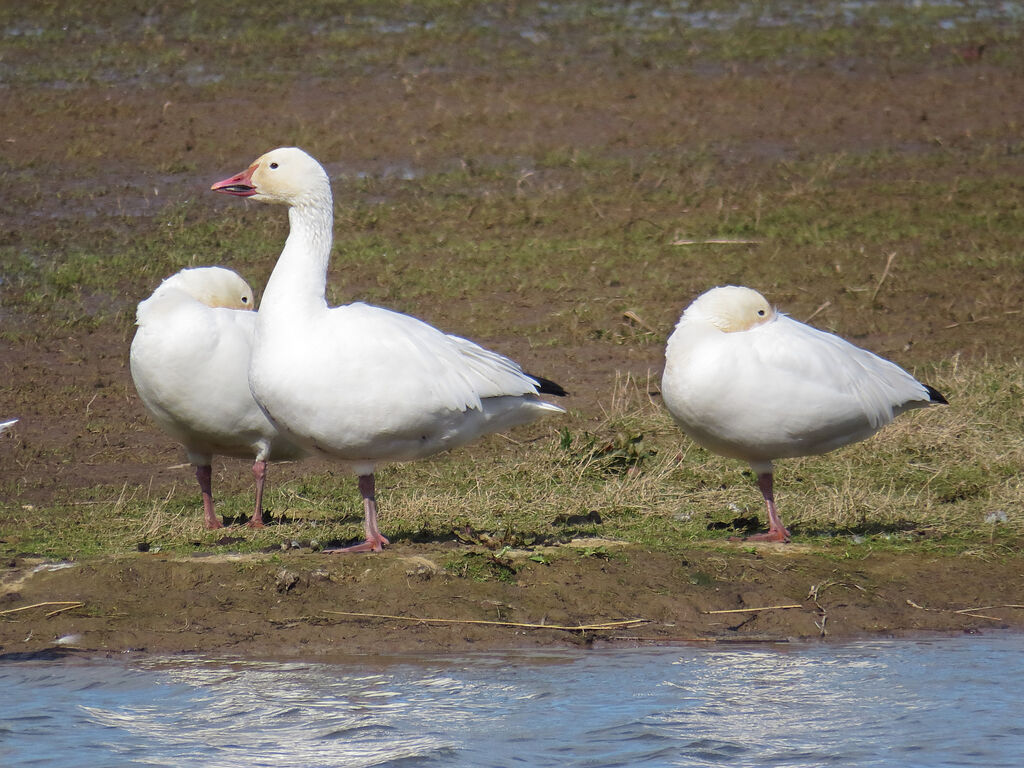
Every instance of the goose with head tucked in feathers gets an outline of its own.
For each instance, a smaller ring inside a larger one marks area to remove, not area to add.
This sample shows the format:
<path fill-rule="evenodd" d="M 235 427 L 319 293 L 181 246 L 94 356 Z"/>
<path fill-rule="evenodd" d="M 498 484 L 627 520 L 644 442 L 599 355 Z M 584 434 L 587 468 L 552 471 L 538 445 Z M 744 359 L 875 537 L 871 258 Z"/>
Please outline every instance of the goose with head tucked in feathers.
<path fill-rule="evenodd" d="M 773 495 L 773 461 L 782 458 L 821 454 L 869 437 L 906 410 L 948 402 L 937 390 L 921 383 L 897 365 L 831 334 L 794 320 L 774 309 L 761 294 L 747 287 L 727 286 L 713 288 L 695 299 L 684 312 L 667 343 L 662 392 L 665 405 L 685 433 L 697 443 L 720 455 L 747 461 L 755 473 L 767 507 L 770 530 L 749 539 L 787 542 L 790 537 L 778 514 Z"/>
<path fill-rule="evenodd" d="M 253 289 L 235 272 L 220 267 L 187 268 L 164 280 L 151 296 L 137 306 L 137 330 L 130 348 L 130 371 L 139 396 L 156 422 L 165 432 L 183 444 L 190 462 L 194 464 L 202 495 L 205 523 L 208 528 L 223 527 L 215 514 L 211 486 L 213 454 L 254 459 L 253 471 L 256 487 L 254 510 L 249 526 L 263 526 L 262 502 L 267 460 L 300 458 L 301 451 L 279 433 L 255 402 L 248 387 L 248 370 L 256 318 Z"/>
<path fill-rule="evenodd" d="M 335 458 L 356 475 L 364 504 L 365 542 L 349 547 L 326 550 L 332 552 L 378 551 L 390 542 L 378 530 L 374 472 L 379 463 L 419 459 L 467 444 L 482 435 L 528 423 L 545 414 L 564 410 L 539 398 L 540 393 L 565 394 L 557 384 L 527 375 L 515 362 L 463 338 L 447 334 L 411 316 L 362 303 L 328 307 L 325 294 L 333 231 L 333 200 L 329 178 L 317 160 L 298 148 L 286 147 L 267 152 L 242 172 L 212 185 L 214 191 L 289 206 L 290 232 L 265 290 L 258 317 L 249 380 L 255 398 L 278 427 L 305 448 Z"/>

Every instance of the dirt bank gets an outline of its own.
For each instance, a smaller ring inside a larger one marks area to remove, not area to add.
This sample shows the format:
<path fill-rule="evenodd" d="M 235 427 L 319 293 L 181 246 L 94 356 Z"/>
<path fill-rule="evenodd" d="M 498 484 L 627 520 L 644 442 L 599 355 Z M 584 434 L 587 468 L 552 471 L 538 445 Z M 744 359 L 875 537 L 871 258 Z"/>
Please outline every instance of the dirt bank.
<path fill-rule="evenodd" d="M 1021 594 L 1024 570 L 1019 557 L 997 562 L 966 557 L 877 554 L 851 562 L 798 547 L 696 550 L 681 557 L 598 541 L 581 541 L 572 546 L 500 554 L 460 545 L 401 546 L 377 556 L 341 557 L 295 550 L 278 554 L 180 557 L 146 554 L 69 564 L 44 563 L 24 556 L 6 563 L 0 600 L 0 654 L 23 654 L 61 647 L 93 652 L 197 652 L 237 656 L 324 658 L 349 653 L 458 651 L 547 645 L 757 642 L 890 636 L 926 631 L 984 631 L 997 628 L 1024 629 L 1024 609 L 1009 607 Z M 594 625 L 635 619 L 636 623 L 585 631 L 527 628 L 515 624 Z M 407 621 L 383 616 L 456 620 L 461 623 Z M 16 612 L 10 609 L 52 602 Z"/>

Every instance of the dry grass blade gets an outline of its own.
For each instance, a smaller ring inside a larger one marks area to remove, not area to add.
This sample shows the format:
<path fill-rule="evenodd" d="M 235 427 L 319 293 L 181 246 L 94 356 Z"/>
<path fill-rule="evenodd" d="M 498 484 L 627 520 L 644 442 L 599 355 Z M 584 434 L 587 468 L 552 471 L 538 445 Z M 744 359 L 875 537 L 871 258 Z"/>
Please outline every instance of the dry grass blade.
<path fill-rule="evenodd" d="M 64 612 L 77 609 L 77 608 L 84 607 L 85 603 L 83 602 L 79 602 L 74 604 L 68 605 L 49 612 L 45 614 L 45 618 L 50 618 Z"/>
<path fill-rule="evenodd" d="M 997 317 L 985 316 L 959 322 L 954 322 L 944 326 L 944 329 L 951 329 L 959 327 L 963 325 L 970 325 L 995 320 Z M 1007 310 L 1002 313 L 1003 315 L 1020 314 L 1023 310 Z"/>
<path fill-rule="evenodd" d="M 907 598 L 906 603 L 915 608 L 926 611 L 939 612 L 946 612 L 994 621 L 1005 621 L 1000 617 L 995 617 L 977 613 L 977 611 L 986 610 L 992 608 L 1024 608 L 1024 605 L 1014 604 L 1008 604 L 981 606 L 963 609 L 937 608 L 931 608 L 920 605 Z"/>
<path fill-rule="evenodd" d="M 701 245 L 736 245 L 759 244 L 763 241 L 752 239 L 724 238 L 698 239 L 687 239 L 683 238 L 672 241 L 672 245 L 678 246 Z"/>
<path fill-rule="evenodd" d="M 735 609 L 715 610 L 704 612 L 707 614 L 726 614 L 780 610 L 800 608 L 805 607 L 801 604 L 788 604 L 780 605 L 759 607 Z"/>
<path fill-rule="evenodd" d="M 650 333 L 657 333 L 656 329 L 654 328 L 640 317 L 637 313 L 632 310 L 626 310 L 623 314 L 624 318 L 634 323 Z"/>
<path fill-rule="evenodd" d="M 706 643 L 729 644 L 761 644 L 790 643 L 789 638 L 780 636 L 756 635 L 721 636 L 683 636 L 651 637 L 639 635 L 617 635 L 608 639 L 623 641 L 665 643 Z"/>
<path fill-rule="evenodd" d="M 556 625 L 533 623 L 508 622 L 493 620 L 454 619 L 442 618 L 428 618 L 383 614 L 335 611 L 328 610 L 323 613 L 349 617 L 396 620 L 416 623 L 484 625 L 518 628 L 559 630 L 564 631 L 595 631 L 619 629 L 649 622 L 649 620 L 641 618 L 572 626 L 568 625 Z"/>
<path fill-rule="evenodd" d="M 42 607 L 59 606 L 64 606 L 59 609 L 46 614 L 47 617 L 52 616 L 65 611 L 84 606 L 86 603 L 79 601 L 47 601 L 12 609 L 8 609 L 0 611 L 0 615 L 6 615 L 20 612 Z"/>
<path fill-rule="evenodd" d="M 988 616 L 983 614 L 977 613 L 977 611 L 986 610 L 993 608 L 1015 608 L 1017 609 L 1024 608 L 1024 605 L 1014 604 L 1003 604 L 999 605 L 995 605 L 981 606 L 970 608 L 954 610 L 953 613 L 997 621 L 1004 621 L 999 617 Z"/>
<path fill-rule="evenodd" d="M 873 305 L 882 286 L 890 273 L 890 269 L 897 253 L 894 251 L 889 254 L 882 274 L 871 296 L 871 304 Z"/>
<path fill-rule="evenodd" d="M 803 323 L 810 323 L 810 321 L 820 313 L 832 305 L 831 300 L 826 300 L 818 306 L 808 317 L 804 319 Z"/>
<path fill-rule="evenodd" d="M 1020 609 L 1024 608 L 1024 605 L 1016 604 L 1002 604 L 1000 605 L 994 605 L 980 606 L 971 608 L 956 610 L 955 613 L 971 613 L 975 611 L 986 610 L 994 608 L 1013 608 Z"/>

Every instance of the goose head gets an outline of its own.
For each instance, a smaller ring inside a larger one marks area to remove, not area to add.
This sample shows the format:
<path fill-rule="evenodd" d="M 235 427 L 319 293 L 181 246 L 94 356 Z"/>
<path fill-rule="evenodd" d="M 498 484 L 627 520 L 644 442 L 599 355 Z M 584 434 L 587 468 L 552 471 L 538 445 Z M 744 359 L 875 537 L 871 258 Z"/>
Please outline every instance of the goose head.
<path fill-rule="evenodd" d="M 322 200 L 325 194 L 330 196 L 330 184 L 328 176 L 320 164 L 307 153 L 297 147 L 282 147 L 266 153 L 253 162 L 245 171 L 213 184 L 211 190 L 242 197 L 251 197 L 256 200 L 298 206 L 311 201 Z"/>
<path fill-rule="evenodd" d="M 243 278 L 233 271 L 222 267 L 201 267 L 185 269 L 164 280 L 154 295 L 178 291 L 184 293 L 203 304 L 212 308 L 224 308 L 242 310 L 255 310 L 254 290 Z"/>
<path fill-rule="evenodd" d="M 702 294 L 688 306 L 683 315 L 684 320 L 708 323 L 724 333 L 729 333 L 746 331 L 774 320 L 776 316 L 776 312 L 764 297 L 758 292 L 752 289 L 740 286 L 721 286 L 709 290 Z"/>

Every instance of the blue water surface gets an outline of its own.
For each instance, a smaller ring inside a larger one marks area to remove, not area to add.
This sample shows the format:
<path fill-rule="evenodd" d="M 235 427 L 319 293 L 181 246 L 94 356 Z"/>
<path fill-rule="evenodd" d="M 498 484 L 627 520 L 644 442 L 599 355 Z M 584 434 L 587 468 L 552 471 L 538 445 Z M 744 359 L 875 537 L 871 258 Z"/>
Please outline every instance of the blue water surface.
<path fill-rule="evenodd" d="M 254 662 L 186 657 L 5 661 L 0 667 L 0 765 L 10 768 L 29 766 L 302 766 L 494 766 L 957 766 L 1024 766 L 1024 634 L 991 635 L 826 644 L 491 653 L 459 656 L 359 657 L 343 663 Z"/>

